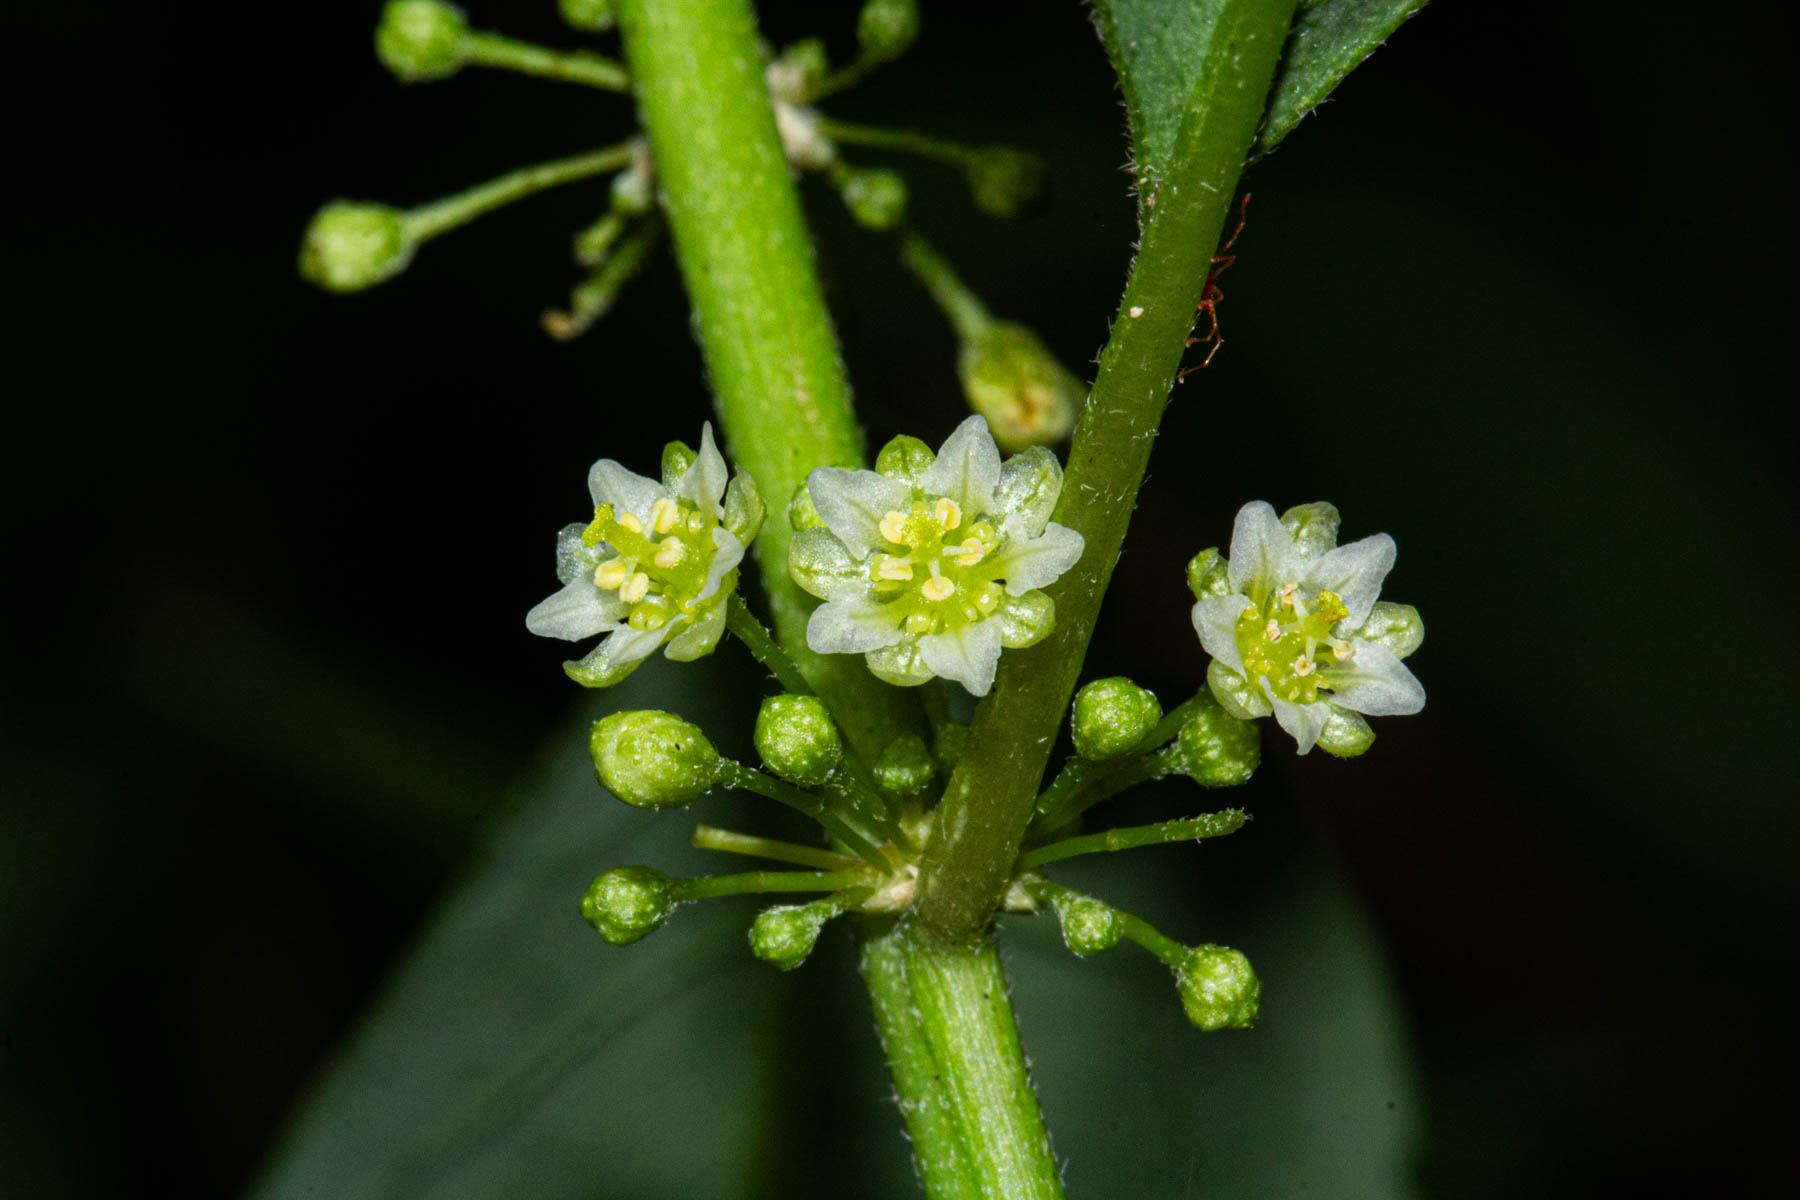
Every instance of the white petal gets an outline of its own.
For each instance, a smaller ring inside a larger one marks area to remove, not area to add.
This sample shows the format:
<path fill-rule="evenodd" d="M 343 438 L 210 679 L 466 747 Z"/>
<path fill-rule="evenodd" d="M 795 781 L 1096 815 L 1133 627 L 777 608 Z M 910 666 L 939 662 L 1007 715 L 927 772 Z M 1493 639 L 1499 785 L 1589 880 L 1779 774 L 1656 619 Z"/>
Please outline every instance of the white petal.
<path fill-rule="evenodd" d="M 702 512 L 717 519 L 721 512 L 720 502 L 727 485 L 728 475 L 726 464 L 714 441 L 710 421 L 703 425 L 701 443 L 697 456 L 676 483 L 674 491 L 676 495 L 691 502 Z"/>
<path fill-rule="evenodd" d="M 583 576 L 591 577 L 600 557 L 598 547 L 587 547 L 581 539 L 587 527 L 584 523 L 573 523 L 560 530 L 557 539 L 557 575 L 561 583 L 568 584 Z"/>
<path fill-rule="evenodd" d="M 1271 700 L 1277 722 L 1287 732 L 1296 739 L 1299 755 L 1305 755 L 1314 747 L 1330 716 L 1330 705 L 1322 699 L 1309 704 L 1297 704 L 1273 695 L 1265 677 L 1259 681 L 1264 692 Z"/>
<path fill-rule="evenodd" d="M 867 585 L 868 573 L 833 534 L 822 527 L 798 531 L 789 543 L 788 563 L 790 575 L 801 588 L 820 599 L 828 599 L 842 587 Z"/>
<path fill-rule="evenodd" d="M 923 475 L 919 486 L 928 494 L 946 496 L 957 503 L 968 520 L 981 513 L 993 512 L 994 490 L 1000 479 L 1000 454 L 984 418 L 976 414 L 963 421 L 945 441 L 932 465 Z"/>
<path fill-rule="evenodd" d="M 919 640 L 920 651 L 925 663 L 936 675 L 959 682 L 974 696 L 985 696 L 992 684 L 1002 647 L 999 622 L 989 620 L 971 623 L 953 631 L 923 636 Z"/>
<path fill-rule="evenodd" d="M 1309 564 L 1302 579 L 1303 592 L 1309 596 L 1321 589 L 1329 589 L 1341 597 L 1349 610 L 1349 616 L 1339 626 L 1349 630 L 1359 629 L 1369 616 L 1372 606 L 1379 597 L 1383 581 L 1394 565 L 1396 552 L 1394 540 L 1388 534 L 1376 534 L 1347 545 L 1335 548 Z"/>
<path fill-rule="evenodd" d="M 630 471 L 614 460 L 602 459 L 591 467 L 588 479 L 590 494 L 596 506 L 609 503 L 619 512 L 628 511 L 647 521 L 651 507 L 656 500 L 670 494 L 661 484 Z"/>
<path fill-rule="evenodd" d="M 742 561 L 745 548 L 736 536 L 722 527 L 713 527 L 715 554 L 704 585 L 698 598 L 704 600 L 713 596 L 719 588 L 726 574 Z"/>
<path fill-rule="evenodd" d="M 808 477 L 808 488 L 820 517 L 830 531 L 858 558 L 866 556 L 883 543 L 878 524 L 890 511 L 905 511 L 912 490 L 905 483 L 867 471 L 821 467 L 813 470 Z"/>
<path fill-rule="evenodd" d="M 565 672 L 587 686 L 610 686 L 623 680 L 668 637 L 673 626 L 665 625 L 656 630 L 640 631 L 624 627 L 614 630 L 580 662 L 565 663 Z"/>
<path fill-rule="evenodd" d="M 1290 536 L 1269 504 L 1257 500 L 1242 506 L 1235 519 L 1228 566 L 1228 581 L 1233 592 L 1246 595 L 1259 604 L 1265 601 L 1269 592 L 1283 583 L 1300 581 L 1303 571 L 1303 561 Z"/>
<path fill-rule="evenodd" d="M 1385 646 L 1358 637 L 1351 641 L 1356 653 L 1347 664 L 1322 670 L 1319 675 L 1332 689 L 1331 700 L 1339 706 L 1373 716 L 1409 715 L 1420 711 L 1425 705 L 1425 690 L 1408 668 Z"/>
<path fill-rule="evenodd" d="M 664 655 L 674 661 L 692 661 L 709 653 L 715 648 L 723 633 L 726 621 L 726 608 L 724 604 L 718 604 L 710 607 L 684 631 L 670 640 Z"/>
<path fill-rule="evenodd" d="M 809 648 L 818 653 L 864 653 L 894 644 L 903 638 L 899 615 L 889 606 L 877 603 L 865 592 L 845 592 L 814 610 L 808 622 L 807 641 Z"/>
<path fill-rule="evenodd" d="M 1220 597 L 1208 597 L 1197 602 L 1192 609 L 1192 621 L 1206 652 L 1241 676 L 1244 670 L 1236 636 L 1236 624 L 1245 611 L 1253 606 L 1246 597 L 1239 595 L 1229 595 Z"/>
<path fill-rule="evenodd" d="M 608 592 L 596 587 L 590 579 L 577 579 L 532 608 L 526 618 L 527 629 L 535 635 L 575 641 L 615 628 L 625 614 L 625 606 L 619 601 L 615 592 Z"/>
<path fill-rule="evenodd" d="M 1069 570 L 1080 558 L 1084 548 L 1084 539 L 1076 531 L 1056 523 L 1049 523 L 1038 538 L 1023 538 L 1016 535 L 1023 532 L 1019 522 L 1008 521 L 1008 540 L 991 561 L 992 578 L 1005 578 L 1007 592 L 1014 597 L 1047 586 Z"/>

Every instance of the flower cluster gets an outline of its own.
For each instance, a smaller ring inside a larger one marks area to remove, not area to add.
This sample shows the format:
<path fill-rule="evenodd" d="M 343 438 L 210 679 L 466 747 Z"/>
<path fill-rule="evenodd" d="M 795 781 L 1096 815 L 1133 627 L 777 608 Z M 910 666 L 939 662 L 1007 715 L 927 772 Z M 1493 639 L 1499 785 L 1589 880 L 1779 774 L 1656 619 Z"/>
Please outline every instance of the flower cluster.
<path fill-rule="evenodd" d="M 659 646 L 671 660 L 688 661 L 712 652 L 725 629 L 727 600 L 736 588 L 738 566 L 762 522 L 763 505 L 753 480 L 741 471 L 729 480 L 709 423 L 704 426 L 698 453 L 674 442 L 665 452 L 662 483 L 640 476 L 607 458 L 593 464 L 587 482 L 595 508 L 592 522 L 567 525 L 557 537 L 557 570 L 565 587 L 530 610 L 526 626 L 534 634 L 574 641 L 602 633 L 607 635 L 585 659 L 564 664 L 568 675 L 586 686 L 603 687 L 620 682 Z"/>
<path fill-rule="evenodd" d="M 1061 490 L 1062 470 L 1053 454 L 1038 446 L 1003 463 L 983 417 L 973 415 L 957 427 L 936 455 L 914 438 L 896 438 L 878 457 L 876 471 L 822 467 L 812 471 L 807 485 L 817 524 L 806 514 L 790 548 L 790 573 L 802 588 L 826 601 L 810 617 L 806 642 L 817 653 L 863 653 L 870 670 L 887 682 L 908 687 L 939 677 L 957 681 L 977 697 L 988 693 L 1002 649 L 1035 645 L 1054 627 L 1054 604 L 1041 590 L 1073 566 L 1084 549 L 1080 534 L 1048 520 Z"/>
<path fill-rule="evenodd" d="M 1382 584 L 1397 556 L 1393 538 L 1381 533 L 1337 547 L 1338 511 L 1326 502 L 1295 507 L 1278 518 L 1270 504 L 1248 503 L 1237 513 L 1228 559 L 1209 549 L 1189 564 L 1189 582 L 1197 598 L 1191 616 L 1204 648 L 1212 657 L 1207 683 L 1222 707 L 1242 719 L 1273 715 L 1305 755 L 1315 744 L 1331 753 L 1349 757 L 1366 750 L 1374 738 L 1363 716 L 1407 715 L 1423 709 L 1425 690 L 1401 661 L 1423 642 L 1423 625 L 1415 608 L 1379 601 Z"/>

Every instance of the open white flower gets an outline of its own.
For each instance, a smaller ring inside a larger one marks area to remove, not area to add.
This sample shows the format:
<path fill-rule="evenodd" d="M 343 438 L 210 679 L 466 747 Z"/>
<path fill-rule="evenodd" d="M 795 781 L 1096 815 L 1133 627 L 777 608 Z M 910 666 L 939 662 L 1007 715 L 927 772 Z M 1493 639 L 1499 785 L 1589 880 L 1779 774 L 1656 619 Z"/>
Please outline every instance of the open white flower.
<path fill-rule="evenodd" d="M 608 635 L 584 659 L 565 663 L 565 671 L 584 686 L 609 686 L 622 680 L 659 646 L 671 660 L 688 661 L 712 652 L 725 628 L 727 599 L 736 587 L 738 565 L 763 520 L 763 505 L 753 480 L 741 471 L 729 480 L 709 423 L 704 425 L 699 453 L 673 442 L 665 453 L 662 483 L 640 476 L 605 458 L 591 467 L 587 483 L 596 509 L 593 522 L 566 526 L 557 537 L 557 572 L 565 587 L 530 610 L 526 627 L 534 634 L 574 641 L 600 634 Z"/>
<path fill-rule="evenodd" d="M 1002 649 L 1029 647 L 1048 635 L 1054 625 L 1054 603 L 1041 590 L 1073 566 L 1083 552 L 1082 536 L 1049 520 L 1062 486 L 1061 468 L 1053 454 L 1038 446 L 1003 462 L 983 417 L 973 415 L 957 427 L 935 456 L 917 439 L 897 438 L 878 457 L 876 471 L 817 468 L 807 485 L 820 524 L 798 531 L 790 547 L 790 572 L 801 587 L 825 600 L 808 621 L 807 644 L 819 653 L 863 653 L 876 676 L 904 687 L 938 677 L 953 679 L 978 696 L 988 693 Z"/>
<path fill-rule="evenodd" d="M 1228 561 L 1209 549 L 1189 566 L 1189 582 L 1197 598 L 1191 617 L 1204 647 L 1212 657 L 1207 683 L 1223 707 L 1244 720 L 1273 714 L 1304 755 L 1316 744 L 1336 755 L 1351 756 L 1365 751 L 1374 738 L 1363 716 L 1408 715 L 1423 709 L 1425 690 L 1401 661 L 1423 642 L 1423 625 L 1416 608 L 1378 600 L 1383 581 L 1396 560 L 1394 539 L 1381 533 L 1338 547 L 1338 510 L 1326 503 L 1302 505 L 1277 518 L 1273 507 L 1260 501 L 1247 504 L 1237 513 Z"/>

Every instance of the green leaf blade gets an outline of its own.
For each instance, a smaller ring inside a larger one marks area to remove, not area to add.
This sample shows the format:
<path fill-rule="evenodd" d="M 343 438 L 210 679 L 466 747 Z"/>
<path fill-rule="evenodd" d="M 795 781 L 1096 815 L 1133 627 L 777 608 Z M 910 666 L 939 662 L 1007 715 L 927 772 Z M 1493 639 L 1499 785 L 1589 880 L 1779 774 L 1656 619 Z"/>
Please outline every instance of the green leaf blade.
<path fill-rule="evenodd" d="M 1303 4 L 1279 68 L 1267 118 L 1258 136 L 1255 152 L 1261 156 L 1278 144 L 1402 24 L 1423 8 L 1427 0 L 1317 0 Z"/>

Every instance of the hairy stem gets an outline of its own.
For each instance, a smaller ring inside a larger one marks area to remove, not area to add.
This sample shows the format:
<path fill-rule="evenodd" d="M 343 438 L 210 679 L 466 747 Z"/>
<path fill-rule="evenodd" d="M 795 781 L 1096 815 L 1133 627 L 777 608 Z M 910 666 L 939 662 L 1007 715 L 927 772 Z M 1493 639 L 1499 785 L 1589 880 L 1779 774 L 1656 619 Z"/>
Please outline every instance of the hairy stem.
<path fill-rule="evenodd" d="M 976 712 L 963 757 L 945 794 L 924 863 L 918 912 L 922 925 L 951 943 L 980 937 L 1009 882 L 1057 729 L 1074 687 L 1127 526 L 1234 191 L 1262 113 L 1296 0 L 1224 0 L 1165 178 L 1146 201 L 1140 249 L 1076 431 L 1055 519 L 1084 535 L 1086 551 L 1075 567 L 1048 590 L 1057 604 L 1057 629 L 1034 649 L 1003 656 L 995 687 Z"/>

